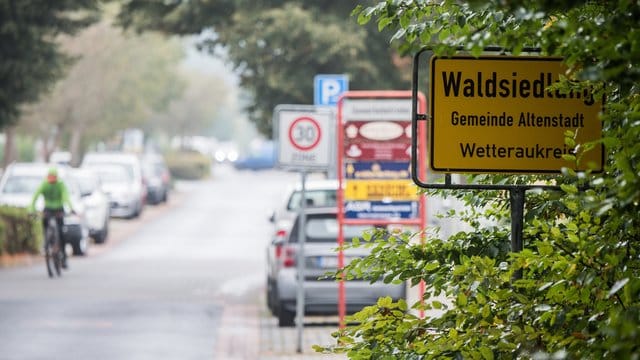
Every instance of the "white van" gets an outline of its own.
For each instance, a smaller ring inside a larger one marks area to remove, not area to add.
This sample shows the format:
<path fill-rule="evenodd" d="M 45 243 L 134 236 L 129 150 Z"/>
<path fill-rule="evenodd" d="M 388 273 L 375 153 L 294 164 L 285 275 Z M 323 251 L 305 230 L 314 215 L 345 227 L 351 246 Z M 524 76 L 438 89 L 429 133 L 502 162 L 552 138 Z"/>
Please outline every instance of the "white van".
<path fill-rule="evenodd" d="M 147 194 L 147 189 L 143 178 L 141 161 L 137 155 L 132 153 L 114 152 L 91 152 L 84 155 L 81 167 L 94 169 L 100 178 L 103 185 L 103 189 L 108 195 L 110 199 L 111 211 L 111 216 L 115 217 L 134 218 L 140 215 L 144 208 Z"/>

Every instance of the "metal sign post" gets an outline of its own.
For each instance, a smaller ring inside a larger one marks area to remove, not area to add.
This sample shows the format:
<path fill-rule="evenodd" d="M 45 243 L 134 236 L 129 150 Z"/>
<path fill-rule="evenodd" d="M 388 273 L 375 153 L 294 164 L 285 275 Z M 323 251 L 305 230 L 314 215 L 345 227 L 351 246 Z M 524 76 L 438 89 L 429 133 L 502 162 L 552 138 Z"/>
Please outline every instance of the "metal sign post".
<path fill-rule="evenodd" d="M 297 334 L 296 351 L 302 354 L 305 300 L 304 282 L 305 278 L 305 257 L 304 248 L 306 236 L 306 182 L 307 172 L 311 170 L 326 171 L 332 164 L 332 145 L 334 141 L 331 130 L 333 126 L 334 117 L 332 109 L 306 105 L 278 105 L 274 112 L 274 139 L 277 139 L 276 143 L 277 163 L 280 168 L 301 172 L 301 202 L 299 208 L 298 248 L 296 258 L 297 280 L 296 303 L 296 322 Z"/>
<path fill-rule="evenodd" d="M 305 224 L 306 224 L 306 171 L 303 170 L 300 172 L 301 176 L 301 203 L 299 209 L 298 248 L 296 265 L 298 274 L 297 282 L 296 313 L 297 342 L 296 351 L 301 354 L 302 352 L 304 317 L 304 282 L 305 276 L 304 271 L 305 267 L 304 246 L 306 238 Z"/>

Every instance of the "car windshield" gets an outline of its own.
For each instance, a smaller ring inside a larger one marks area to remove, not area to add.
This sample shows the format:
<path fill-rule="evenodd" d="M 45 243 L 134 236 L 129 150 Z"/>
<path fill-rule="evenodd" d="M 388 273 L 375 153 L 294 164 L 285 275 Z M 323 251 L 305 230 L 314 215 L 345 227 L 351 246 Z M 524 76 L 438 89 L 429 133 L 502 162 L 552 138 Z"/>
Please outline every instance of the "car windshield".
<path fill-rule="evenodd" d="M 7 180 L 3 189 L 2 188 L 2 192 L 6 194 L 33 194 L 37 189 L 39 185 L 43 182 L 44 178 L 39 176 L 10 176 Z"/>
<path fill-rule="evenodd" d="M 321 190 L 306 190 L 305 193 L 306 203 L 306 207 L 331 207 L 336 205 L 336 190 L 323 189 Z M 295 211 L 299 209 L 301 201 L 301 191 L 295 191 L 291 196 L 287 208 L 291 211 Z"/>
<path fill-rule="evenodd" d="M 309 217 L 306 222 L 305 231 L 305 242 L 336 242 L 338 235 L 338 223 L 336 217 Z M 362 238 L 363 232 L 374 229 L 372 225 L 343 225 L 343 236 L 345 242 L 350 242 L 352 238 Z M 293 230 L 290 238 L 290 242 L 297 242 L 298 234 L 297 225 Z"/>
<path fill-rule="evenodd" d="M 97 173 L 100 180 L 103 184 L 108 184 L 123 183 L 130 182 L 132 178 L 129 175 L 125 167 L 117 165 L 118 166 L 101 166 L 97 165 L 90 167 Z"/>

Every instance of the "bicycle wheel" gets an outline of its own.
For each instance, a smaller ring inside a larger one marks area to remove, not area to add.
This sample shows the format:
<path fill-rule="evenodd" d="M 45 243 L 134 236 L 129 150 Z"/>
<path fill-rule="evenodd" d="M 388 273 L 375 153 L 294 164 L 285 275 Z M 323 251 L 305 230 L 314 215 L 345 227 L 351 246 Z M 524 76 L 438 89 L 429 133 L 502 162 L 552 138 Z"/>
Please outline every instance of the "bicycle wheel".
<path fill-rule="evenodd" d="M 54 276 L 55 266 L 55 255 L 53 249 L 53 244 L 47 236 L 45 239 L 44 251 L 45 255 L 45 261 L 49 277 L 53 277 Z"/>
<path fill-rule="evenodd" d="M 51 220 L 47 228 L 45 241 L 49 249 L 47 261 L 47 266 L 50 276 L 52 278 L 54 274 L 61 277 L 62 257 L 62 253 L 63 249 L 61 249 L 57 227 L 57 223 L 53 220 Z"/>

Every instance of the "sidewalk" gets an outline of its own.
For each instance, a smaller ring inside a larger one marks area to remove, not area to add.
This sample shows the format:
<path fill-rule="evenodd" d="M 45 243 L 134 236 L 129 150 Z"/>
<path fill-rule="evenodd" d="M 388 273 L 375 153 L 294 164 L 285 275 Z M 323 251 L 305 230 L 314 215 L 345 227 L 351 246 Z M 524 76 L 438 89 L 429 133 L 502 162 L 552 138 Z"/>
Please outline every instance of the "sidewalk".
<path fill-rule="evenodd" d="M 279 327 L 276 318 L 271 315 L 260 300 L 252 304 L 225 304 L 219 327 L 220 331 L 217 335 L 214 360 L 331 360 L 346 359 L 346 355 L 321 354 L 314 351 L 312 345 L 332 345 L 335 340 L 331 337 L 331 333 L 337 330 L 336 318 L 310 317 L 305 318 L 305 326 L 303 330 L 302 353 L 297 353 L 298 334 L 296 327 Z"/>
<path fill-rule="evenodd" d="M 328 321 L 324 318 L 311 318 L 305 319 L 305 326 L 303 330 L 302 343 L 302 354 L 297 353 L 298 336 L 297 327 L 292 327 L 282 328 L 278 327 L 276 318 L 271 316 L 266 312 L 260 315 L 260 355 L 259 359 L 264 360 L 306 359 L 321 360 L 328 360 L 347 359 L 346 355 L 323 354 L 315 352 L 312 347 L 314 345 L 327 345 L 334 344 L 336 340 L 331 337 L 331 333 L 338 329 L 338 324 L 333 322 Z M 335 319 L 327 318 L 333 321 Z"/>

